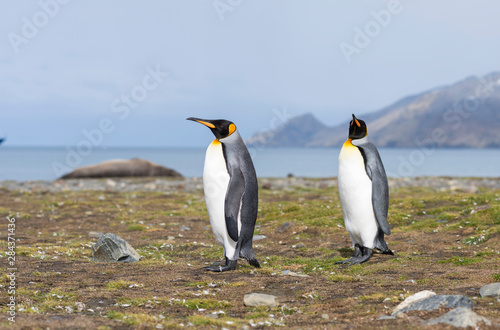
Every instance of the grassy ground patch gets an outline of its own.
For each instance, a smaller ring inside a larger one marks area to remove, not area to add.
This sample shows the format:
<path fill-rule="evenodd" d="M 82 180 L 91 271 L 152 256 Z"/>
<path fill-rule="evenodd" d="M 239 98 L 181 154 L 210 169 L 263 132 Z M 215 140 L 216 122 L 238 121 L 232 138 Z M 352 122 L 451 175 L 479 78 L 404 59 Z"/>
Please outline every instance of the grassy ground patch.
<path fill-rule="evenodd" d="M 277 327 L 306 328 L 313 326 L 320 328 L 419 328 L 419 323 L 411 319 L 377 321 L 406 297 L 421 290 L 432 290 L 439 294 L 463 294 L 475 300 L 474 311 L 489 318 L 498 326 L 500 301 L 479 298 L 478 289 L 483 285 L 500 281 L 500 192 L 481 189 L 476 193 L 437 191 L 423 187 L 391 190 L 389 216 L 392 232 L 386 239 L 395 256 L 376 254 L 367 263 L 350 267 L 334 264 L 353 255 L 350 239 L 345 229 L 336 187 L 312 188 L 291 186 L 285 189 L 262 189 L 259 193 L 260 203 L 256 232 L 267 237 L 253 243 L 262 268 L 256 270 L 241 259 L 234 272 L 208 273 L 203 267 L 223 260 L 222 249 L 212 236 L 202 192 L 156 192 L 68 191 L 56 193 L 39 192 L 25 193 L 0 190 L 0 218 L 16 217 L 16 274 L 18 311 L 15 328 L 164 328 L 193 326 L 203 328 Z M 90 262 L 90 249 L 97 240 L 88 236 L 89 231 L 112 232 L 127 240 L 142 256 L 141 261 L 132 264 Z M 243 304 L 244 295 L 251 292 L 275 295 L 280 303 L 275 307 L 248 307 Z M 0 313 L 6 316 L 9 294 L 4 289 L 0 294 Z M 2 274 L 0 283 L 5 289 L 10 279 Z M 0 233 L 6 238 L 7 223 L 3 221 Z M 7 251 L 7 242 L 4 238 L 0 243 L 2 250 Z M 0 252 L 1 262 L 7 262 L 7 254 Z M 0 326 L 10 326 L 5 317 Z"/>

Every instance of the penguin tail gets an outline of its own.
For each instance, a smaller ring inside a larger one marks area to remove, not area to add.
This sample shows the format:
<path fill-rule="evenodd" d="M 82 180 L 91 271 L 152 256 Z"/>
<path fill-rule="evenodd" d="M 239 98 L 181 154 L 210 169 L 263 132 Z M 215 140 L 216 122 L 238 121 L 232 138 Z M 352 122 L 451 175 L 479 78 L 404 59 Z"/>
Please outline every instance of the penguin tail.
<path fill-rule="evenodd" d="M 375 246 L 382 254 L 394 255 L 393 251 L 389 249 L 387 244 L 384 239 L 384 235 L 382 231 L 379 229 Z"/>
<path fill-rule="evenodd" d="M 257 268 L 260 268 L 261 267 L 259 262 L 258 261 L 254 256 L 253 258 L 251 258 L 247 259 L 248 263 L 253 266 Z"/>
<path fill-rule="evenodd" d="M 240 252 L 240 257 L 242 257 L 246 259 L 250 265 L 255 266 L 253 267 L 259 268 L 261 267 L 260 264 L 256 258 L 255 253 L 251 245 L 252 240 L 249 241 L 250 244 L 246 244 L 245 247 L 244 245 Z"/>
<path fill-rule="evenodd" d="M 389 249 L 385 250 L 386 251 L 382 250 L 382 252 L 381 250 L 382 254 L 394 255 L 393 251 Z"/>

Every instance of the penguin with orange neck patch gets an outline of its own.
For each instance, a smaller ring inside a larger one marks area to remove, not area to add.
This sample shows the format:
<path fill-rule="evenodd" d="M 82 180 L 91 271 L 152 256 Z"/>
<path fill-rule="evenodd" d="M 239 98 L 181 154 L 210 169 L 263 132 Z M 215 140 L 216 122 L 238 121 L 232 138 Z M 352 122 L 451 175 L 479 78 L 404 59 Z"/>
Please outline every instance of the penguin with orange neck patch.
<path fill-rule="evenodd" d="M 384 239 L 384 235 L 390 235 L 390 228 L 387 220 L 389 201 L 389 192 L 387 178 L 384 167 L 377 149 L 374 145 L 367 140 L 368 130 L 364 121 L 356 118 L 353 113 L 349 128 L 349 135 L 340 152 L 338 162 L 338 187 L 345 225 L 351 239 L 354 249 L 354 256 L 350 258 L 336 263 L 353 265 L 365 262 L 371 258 L 373 249 L 378 249 L 384 254 L 393 254 Z"/>
<path fill-rule="evenodd" d="M 213 233 L 217 241 L 224 248 L 225 266 L 211 266 L 204 268 L 209 271 L 220 272 L 236 269 L 237 261 L 241 257 L 246 258 L 250 265 L 259 268 L 260 264 L 255 256 L 252 243 L 258 208 L 258 186 L 256 174 L 251 157 L 234 123 L 227 120 L 210 120 L 190 117 L 186 119 L 194 121 L 209 127 L 216 138 L 207 148 L 203 174 L 203 181 L 206 204 Z"/>

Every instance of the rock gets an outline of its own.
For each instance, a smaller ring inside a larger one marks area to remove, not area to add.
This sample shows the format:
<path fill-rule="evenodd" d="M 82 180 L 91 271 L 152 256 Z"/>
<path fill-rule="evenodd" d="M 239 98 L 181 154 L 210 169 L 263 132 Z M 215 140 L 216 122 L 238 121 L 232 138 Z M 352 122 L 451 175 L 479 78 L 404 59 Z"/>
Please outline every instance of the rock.
<path fill-rule="evenodd" d="M 379 317 L 378 320 L 393 320 L 398 318 L 395 316 L 385 315 L 383 315 Z"/>
<path fill-rule="evenodd" d="M 176 171 L 143 159 L 133 158 L 135 159 L 125 160 L 119 159 L 102 162 L 98 164 L 80 167 L 61 177 L 61 179 L 90 178 L 128 177 L 153 177 L 157 176 L 176 177 L 182 177 L 182 175 Z"/>
<path fill-rule="evenodd" d="M 190 227 L 186 226 L 181 226 L 178 228 L 182 231 L 189 231 L 192 229 Z"/>
<path fill-rule="evenodd" d="M 279 226 L 280 227 L 276 228 L 276 232 L 281 233 L 282 233 L 290 229 L 291 227 L 295 225 L 295 223 L 291 222 L 286 222 Z"/>
<path fill-rule="evenodd" d="M 101 262 L 135 262 L 140 260 L 140 256 L 130 244 L 118 236 L 112 233 L 108 233 L 101 236 L 98 241 L 91 249 L 91 260 Z"/>
<path fill-rule="evenodd" d="M 244 305 L 246 306 L 257 307 L 266 306 L 273 307 L 277 306 L 277 302 L 276 301 L 277 297 L 272 295 L 257 293 L 249 293 L 244 296 Z"/>
<path fill-rule="evenodd" d="M 402 309 L 394 314 L 404 313 L 410 311 L 416 310 L 431 311 L 441 308 L 452 308 L 463 307 L 471 309 L 474 302 L 469 298 L 461 295 L 433 295 L 425 299 L 417 301 Z"/>
<path fill-rule="evenodd" d="M 282 274 L 285 275 L 299 277 L 310 277 L 309 275 L 305 274 L 301 274 L 294 272 L 293 272 L 289 270 L 286 270 L 282 271 Z"/>
<path fill-rule="evenodd" d="M 307 246 L 305 244 L 301 243 L 298 244 L 294 247 L 299 248 L 304 248 Z"/>
<path fill-rule="evenodd" d="M 82 312 L 85 308 L 85 304 L 82 302 L 76 302 L 75 305 L 77 309 L 78 312 Z"/>
<path fill-rule="evenodd" d="M 500 283 L 491 283 L 480 288 L 479 292 L 481 296 L 482 297 L 491 296 L 495 296 L 500 297 Z"/>
<path fill-rule="evenodd" d="M 321 317 L 324 319 L 328 320 L 329 319 L 329 315 L 325 313 L 324 315 L 323 313 Z"/>
<path fill-rule="evenodd" d="M 479 323 L 484 323 L 487 325 L 491 325 L 491 321 L 484 317 L 477 314 L 470 309 L 465 307 L 460 307 L 452 310 L 438 318 L 430 321 L 426 322 L 427 325 L 435 325 L 440 323 L 444 323 L 449 324 L 455 327 L 477 327 Z"/>
<path fill-rule="evenodd" d="M 90 231 L 88 234 L 89 237 L 91 238 L 95 238 L 99 239 L 103 234 L 104 236 L 104 233 L 96 231 Z"/>
<path fill-rule="evenodd" d="M 261 185 L 262 187 L 262 189 L 269 190 L 273 189 L 272 188 L 272 186 L 270 182 L 265 182 Z"/>
<path fill-rule="evenodd" d="M 254 235 L 253 237 L 253 241 L 261 240 L 267 238 L 267 236 L 263 235 Z"/>
<path fill-rule="evenodd" d="M 399 311 L 409 306 L 414 303 L 428 298 L 437 294 L 433 291 L 425 290 L 417 293 L 413 295 L 408 297 L 402 302 L 397 306 L 395 308 L 392 313 L 392 315 L 396 315 Z"/>

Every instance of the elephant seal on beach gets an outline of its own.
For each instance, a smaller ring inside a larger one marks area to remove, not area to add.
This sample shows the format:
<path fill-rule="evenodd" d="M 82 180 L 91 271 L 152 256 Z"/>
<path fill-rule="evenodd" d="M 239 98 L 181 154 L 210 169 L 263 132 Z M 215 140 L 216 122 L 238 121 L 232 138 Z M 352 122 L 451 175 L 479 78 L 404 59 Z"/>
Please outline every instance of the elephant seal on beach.
<path fill-rule="evenodd" d="M 88 178 L 126 177 L 151 177 L 155 176 L 176 177 L 182 177 L 182 175 L 176 171 L 143 159 L 133 158 L 135 159 L 125 160 L 119 159 L 102 162 L 98 164 L 80 167 L 61 177 L 61 179 Z"/>

